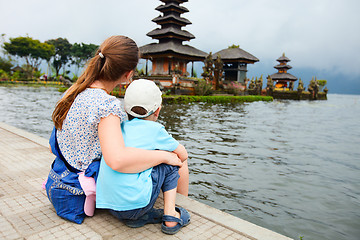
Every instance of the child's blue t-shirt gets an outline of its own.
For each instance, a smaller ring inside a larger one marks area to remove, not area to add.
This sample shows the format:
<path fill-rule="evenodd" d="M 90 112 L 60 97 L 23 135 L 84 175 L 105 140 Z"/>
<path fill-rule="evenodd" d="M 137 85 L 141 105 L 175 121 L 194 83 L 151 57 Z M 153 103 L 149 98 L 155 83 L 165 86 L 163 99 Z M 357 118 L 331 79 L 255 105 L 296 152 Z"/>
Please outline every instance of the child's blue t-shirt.
<path fill-rule="evenodd" d="M 149 204 L 152 192 L 152 187 L 151 168 L 139 173 L 122 173 L 112 170 L 105 162 L 102 157 L 96 187 L 96 207 L 99 208 L 110 209 L 118 211 L 122 211 L 131 210 L 144 207 Z M 134 120 L 123 122 L 121 126 L 124 140 L 126 146 L 150 150 L 158 150 L 173 151 L 178 147 L 179 143 L 165 130 L 164 126 L 156 122 L 134 118 Z"/>

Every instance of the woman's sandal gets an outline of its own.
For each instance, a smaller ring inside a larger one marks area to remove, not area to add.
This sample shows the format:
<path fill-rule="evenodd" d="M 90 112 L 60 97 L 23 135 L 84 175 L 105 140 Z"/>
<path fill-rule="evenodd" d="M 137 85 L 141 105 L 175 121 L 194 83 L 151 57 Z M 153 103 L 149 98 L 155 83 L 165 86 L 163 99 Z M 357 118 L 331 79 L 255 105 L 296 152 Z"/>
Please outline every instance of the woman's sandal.
<path fill-rule="evenodd" d="M 163 222 L 162 223 L 161 229 L 163 233 L 167 234 L 172 235 L 178 232 L 182 227 L 187 226 L 190 222 L 190 215 L 186 209 L 179 207 L 175 207 L 175 210 L 180 213 L 180 218 L 178 218 L 168 215 L 164 215 L 162 219 Z M 172 227 L 167 227 L 165 224 L 165 222 L 176 222 L 178 223 L 176 226 Z"/>

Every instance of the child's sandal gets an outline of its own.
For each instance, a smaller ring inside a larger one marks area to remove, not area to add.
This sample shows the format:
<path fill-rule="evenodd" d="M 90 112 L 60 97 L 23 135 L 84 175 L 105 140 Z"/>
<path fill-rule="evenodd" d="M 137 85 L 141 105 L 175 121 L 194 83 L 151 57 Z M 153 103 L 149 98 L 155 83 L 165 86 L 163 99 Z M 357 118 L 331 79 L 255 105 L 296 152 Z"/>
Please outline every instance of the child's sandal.
<path fill-rule="evenodd" d="M 162 222 L 163 212 L 164 212 L 163 209 L 156 209 L 152 208 L 152 209 L 142 216 L 136 220 L 123 220 L 124 223 L 129 227 L 133 228 L 137 228 L 142 227 L 147 224 L 153 224 L 160 223 Z"/>
<path fill-rule="evenodd" d="M 177 233 L 183 227 L 189 224 L 190 222 L 190 215 L 186 209 L 179 207 L 175 207 L 175 210 L 180 213 L 180 218 L 178 218 L 168 215 L 164 215 L 162 219 L 163 221 L 161 228 L 162 232 L 166 234 L 172 235 Z M 178 223 L 176 226 L 172 227 L 167 227 L 165 224 L 165 222 L 176 222 Z"/>

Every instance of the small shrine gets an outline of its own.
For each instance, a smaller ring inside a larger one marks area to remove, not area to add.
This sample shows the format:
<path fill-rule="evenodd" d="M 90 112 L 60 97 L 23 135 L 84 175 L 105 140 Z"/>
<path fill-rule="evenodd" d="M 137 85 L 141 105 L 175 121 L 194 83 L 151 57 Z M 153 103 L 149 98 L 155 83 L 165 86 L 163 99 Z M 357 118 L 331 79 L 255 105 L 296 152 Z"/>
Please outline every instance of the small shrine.
<path fill-rule="evenodd" d="M 215 60 L 219 55 L 224 64 L 223 69 L 225 76 L 224 81 L 236 81 L 245 85 L 246 76 L 247 70 L 247 64 L 253 64 L 259 61 L 259 59 L 237 46 L 234 45 L 213 54 Z"/>
<path fill-rule="evenodd" d="M 140 47 L 141 54 L 143 59 L 146 59 L 146 75 L 148 75 L 148 60 L 151 60 L 152 64 L 152 69 L 151 76 L 166 76 L 170 77 L 175 74 L 185 77 L 189 75 L 187 71 L 187 64 L 190 62 L 194 63 L 194 61 L 204 61 L 204 60 L 208 54 L 191 46 L 182 44 L 185 41 L 189 41 L 195 38 L 194 35 L 187 31 L 181 28 L 192 23 L 187 19 L 180 16 L 182 14 L 190 11 L 187 8 L 179 5 L 189 0 L 159 0 L 165 4 L 161 5 L 155 9 L 163 14 L 151 20 L 162 27 L 158 28 L 146 34 L 153 39 L 157 39 L 159 43 L 153 43 Z M 193 64 L 192 66 L 191 76 L 193 73 Z"/>
<path fill-rule="evenodd" d="M 270 75 L 270 78 L 274 81 L 276 82 L 275 87 L 276 88 L 291 88 L 292 90 L 294 82 L 297 81 L 297 78 L 291 74 L 287 73 L 288 70 L 292 68 L 291 66 L 287 64 L 290 60 L 290 59 L 285 56 L 285 53 L 283 53 L 283 55 L 279 58 L 276 60 L 280 63 L 277 65 L 273 67 L 278 70 L 278 73 L 277 73 Z M 289 82 L 289 86 L 288 84 Z"/>

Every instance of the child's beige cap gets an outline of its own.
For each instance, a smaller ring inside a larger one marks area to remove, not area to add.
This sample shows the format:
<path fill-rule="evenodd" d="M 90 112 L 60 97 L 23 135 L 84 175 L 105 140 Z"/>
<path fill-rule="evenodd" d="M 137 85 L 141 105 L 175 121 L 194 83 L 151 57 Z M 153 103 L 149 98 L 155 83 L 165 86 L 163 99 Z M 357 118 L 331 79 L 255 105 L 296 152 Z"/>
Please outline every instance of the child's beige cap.
<path fill-rule="evenodd" d="M 124 103 L 125 111 L 129 114 L 135 117 L 142 118 L 148 117 L 152 114 L 161 106 L 162 100 L 162 94 L 160 90 L 154 82 L 150 80 L 143 79 L 139 79 L 133 81 L 126 90 L 124 98 Z M 132 111 L 132 108 L 137 106 L 143 108 L 148 112 L 144 115 L 140 115 Z"/>

